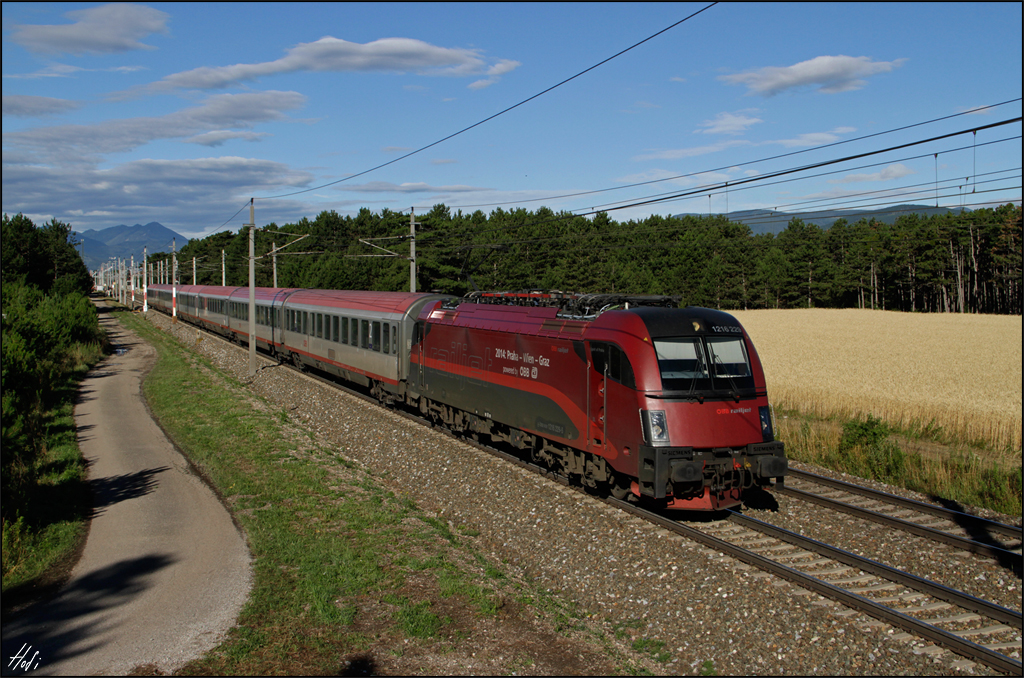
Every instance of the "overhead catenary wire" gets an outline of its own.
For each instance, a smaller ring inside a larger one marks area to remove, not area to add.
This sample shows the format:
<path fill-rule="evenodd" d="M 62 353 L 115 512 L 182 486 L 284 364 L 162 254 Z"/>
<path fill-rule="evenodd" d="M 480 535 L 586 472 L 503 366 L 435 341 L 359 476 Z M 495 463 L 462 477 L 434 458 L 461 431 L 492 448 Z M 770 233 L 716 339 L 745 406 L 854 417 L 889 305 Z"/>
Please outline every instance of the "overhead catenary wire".
<path fill-rule="evenodd" d="M 971 114 L 1021 101 L 1020 97 L 993 104 L 979 107 L 965 111 L 862 136 L 821 145 L 740 163 L 730 163 L 726 165 L 678 175 L 618 186 L 533 199 L 487 203 L 459 205 L 448 206 L 455 209 L 489 207 L 498 207 L 510 204 L 520 204 L 555 200 L 585 196 L 689 178 L 694 176 L 762 163 L 851 143 L 952 119 L 958 117 Z M 425 206 L 416 206 L 421 209 Z"/>
<path fill-rule="evenodd" d="M 574 75 L 488 117 L 440 139 L 392 160 L 355 174 L 350 175 L 337 180 L 303 190 L 277 195 L 255 198 L 259 200 L 268 200 L 294 196 L 335 185 L 370 173 L 398 162 L 436 146 L 484 124 L 552 91 L 613 60 L 697 16 L 718 3 L 712 3 L 621 51 L 579 72 Z"/>
<path fill-rule="evenodd" d="M 1022 118 L 1019 116 L 998 122 L 923 139 L 876 150 L 779 170 L 754 177 L 730 181 L 730 190 L 735 191 L 740 187 L 761 183 L 771 179 L 796 174 L 810 170 L 925 144 L 983 130 L 1020 122 Z M 580 212 L 569 212 L 549 218 L 516 225 L 511 228 L 522 228 L 582 216 L 592 216 L 596 214 L 647 205 L 665 203 L 705 196 L 710 191 L 714 192 L 724 190 L 725 182 L 718 182 L 680 191 L 669 192 L 634 200 L 612 203 Z M 500 227 L 489 229 L 473 229 L 472 232 L 478 236 L 482 233 L 495 230 L 507 230 L 510 226 L 505 224 Z M 445 233 L 446 237 L 456 237 L 468 235 L 468 230 Z M 1020 138 L 1019 135 L 987 144 Z M 942 152 L 955 152 L 969 147 L 963 147 Z M 930 152 L 914 157 L 932 156 Z"/>

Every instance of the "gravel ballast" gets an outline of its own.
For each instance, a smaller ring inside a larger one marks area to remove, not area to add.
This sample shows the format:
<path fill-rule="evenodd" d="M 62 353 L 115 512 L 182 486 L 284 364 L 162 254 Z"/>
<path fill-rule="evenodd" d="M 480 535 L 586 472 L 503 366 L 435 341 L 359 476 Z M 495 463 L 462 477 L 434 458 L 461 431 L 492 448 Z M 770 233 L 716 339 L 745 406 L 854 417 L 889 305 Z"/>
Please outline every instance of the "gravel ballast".
<path fill-rule="evenodd" d="M 988 675 L 993 671 L 917 638 L 904 639 L 901 631 L 629 515 L 445 435 L 259 357 L 261 368 L 249 384 L 254 393 L 283 409 L 326 442 L 376 475 L 383 483 L 453 524 L 475 528 L 480 550 L 530 576 L 536 585 L 562 595 L 610 626 L 629 622 L 645 638 L 663 641 L 672 658 L 662 666 L 668 674 L 694 674 L 709 660 L 719 674 L 744 675 L 760 674 L 875 675 L 915 674 Z M 996 563 L 837 514 L 829 513 L 794 499 L 778 497 L 778 511 L 746 510 L 753 516 L 1016 609 L 1021 609 L 1020 578 Z M 199 338 L 198 330 L 150 310 L 149 320 L 205 354 L 220 368 L 248 383 L 248 352 L 216 338 Z M 911 494 L 886 487 L 894 494 Z"/>

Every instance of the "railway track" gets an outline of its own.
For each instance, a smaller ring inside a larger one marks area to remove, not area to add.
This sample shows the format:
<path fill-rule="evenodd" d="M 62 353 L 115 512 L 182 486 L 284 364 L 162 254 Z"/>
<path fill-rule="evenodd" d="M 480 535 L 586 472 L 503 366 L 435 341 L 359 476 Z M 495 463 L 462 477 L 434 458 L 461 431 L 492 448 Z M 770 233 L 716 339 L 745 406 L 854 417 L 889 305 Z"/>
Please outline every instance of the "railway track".
<path fill-rule="evenodd" d="M 1022 663 L 1006 653 L 1020 652 L 1021 614 L 831 546 L 738 514 L 732 514 L 727 521 L 717 521 L 697 528 L 629 503 L 608 498 L 607 503 L 681 536 L 690 539 L 826 597 L 991 668 L 1014 675 L 1021 675 Z M 463 441 L 548 477 L 555 476 L 550 471 L 525 462 L 516 456 L 451 434 Z M 375 398 L 309 371 L 301 371 L 305 376 L 331 385 L 363 399 L 376 402 Z M 430 425 L 428 421 L 409 413 L 393 410 L 403 416 Z M 217 334 L 206 334 L 226 342 Z M 565 485 L 568 479 L 556 477 Z"/>
<path fill-rule="evenodd" d="M 1020 576 L 1022 569 L 1022 527 L 989 520 L 960 511 L 913 500 L 846 482 L 790 468 L 790 474 L 785 483 L 776 486 L 776 492 L 935 541 L 996 560 L 1003 566 Z"/>
<path fill-rule="evenodd" d="M 682 536 L 693 540 L 826 597 L 997 670 L 1021 676 L 1022 663 L 1007 653 L 1021 650 L 1022 615 L 1016 612 L 866 558 L 734 512 L 726 520 L 695 527 L 622 501 L 607 499 L 609 503 Z"/>

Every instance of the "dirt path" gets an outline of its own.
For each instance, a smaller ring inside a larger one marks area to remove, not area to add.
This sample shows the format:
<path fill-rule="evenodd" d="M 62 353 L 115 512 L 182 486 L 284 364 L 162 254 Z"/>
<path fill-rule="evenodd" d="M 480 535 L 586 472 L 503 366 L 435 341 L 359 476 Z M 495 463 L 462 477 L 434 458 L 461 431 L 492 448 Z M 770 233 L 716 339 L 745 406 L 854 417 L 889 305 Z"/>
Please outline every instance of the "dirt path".
<path fill-rule="evenodd" d="M 75 412 L 79 443 L 89 466 L 89 479 L 95 495 L 94 515 L 84 552 L 67 585 L 54 600 L 34 607 L 3 628 L 3 674 L 20 675 L 33 668 L 33 673 L 62 675 L 123 674 L 140 665 L 151 665 L 162 671 L 170 671 L 215 645 L 223 632 L 232 626 L 249 592 L 251 563 L 245 541 L 214 494 L 195 474 L 152 419 L 141 394 L 141 380 L 155 360 L 155 349 L 124 329 L 101 307 L 101 321 L 120 350 L 95 368 L 82 384 Z M 12 658 L 21 652 L 28 664 L 12 664 Z"/>

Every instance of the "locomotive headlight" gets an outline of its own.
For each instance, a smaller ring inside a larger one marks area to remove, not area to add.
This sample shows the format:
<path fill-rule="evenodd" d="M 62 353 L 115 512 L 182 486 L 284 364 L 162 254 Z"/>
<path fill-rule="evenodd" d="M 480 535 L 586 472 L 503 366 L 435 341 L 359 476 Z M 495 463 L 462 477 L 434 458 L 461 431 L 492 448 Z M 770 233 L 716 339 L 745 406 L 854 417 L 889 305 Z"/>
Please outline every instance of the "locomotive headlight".
<path fill-rule="evenodd" d="M 772 420 L 770 409 L 768 406 L 760 406 L 759 411 L 763 442 L 771 442 L 774 440 L 774 436 Z"/>
<path fill-rule="evenodd" d="M 670 441 L 667 426 L 667 419 L 665 411 L 641 410 L 642 421 L 645 437 L 649 444 L 653 446 L 664 446 L 669 445 Z"/>

